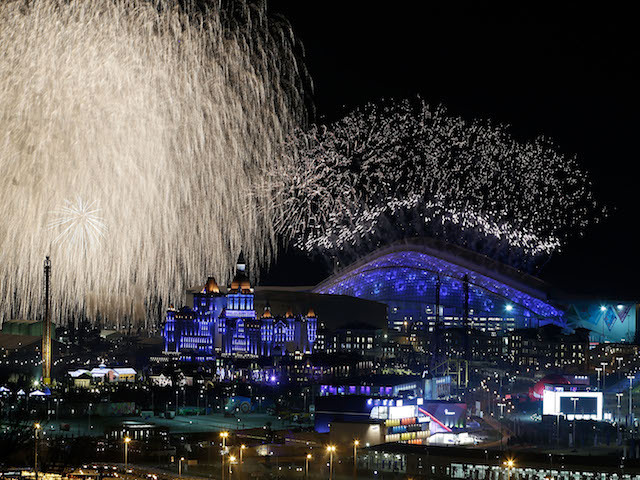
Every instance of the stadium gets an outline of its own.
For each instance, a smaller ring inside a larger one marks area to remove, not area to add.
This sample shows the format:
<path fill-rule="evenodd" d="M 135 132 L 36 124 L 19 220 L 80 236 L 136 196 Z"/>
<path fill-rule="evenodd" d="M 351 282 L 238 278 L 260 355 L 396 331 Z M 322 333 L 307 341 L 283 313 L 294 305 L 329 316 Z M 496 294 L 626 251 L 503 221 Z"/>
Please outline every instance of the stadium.
<path fill-rule="evenodd" d="M 579 326 L 591 329 L 591 340 L 596 341 L 630 342 L 635 340 L 637 301 L 589 299 L 570 299 L 548 284 L 539 279 L 472 251 L 434 239 L 420 238 L 393 244 L 376 250 L 326 279 L 314 288 L 313 293 L 350 296 L 377 301 L 388 306 L 388 327 L 400 332 L 418 327 L 432 332 L 438 322 L 445 327 L 468 327 L 495 335 L 501 335 L 518 328 L 539 327 L 550 323 L 571 330 Z"/>

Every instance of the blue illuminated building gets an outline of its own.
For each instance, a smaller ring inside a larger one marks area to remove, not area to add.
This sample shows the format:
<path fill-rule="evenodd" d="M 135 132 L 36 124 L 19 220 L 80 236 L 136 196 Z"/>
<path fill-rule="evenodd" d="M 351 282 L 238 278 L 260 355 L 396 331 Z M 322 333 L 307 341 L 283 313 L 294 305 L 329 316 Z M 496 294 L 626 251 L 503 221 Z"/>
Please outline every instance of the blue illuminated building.
<path fill-rule="evenodd" d="M 550 323 L 564 326 L 563 309 L 548 298 L 543 282 L 507 266 L 456 246 L 429 239 L 423 239 L 379 249 L 324 281 L 313 290 L 317 293 L 347 295 L 374 300 L 388 305 L 388 327 L 400 332 L 413 331 L 432 332 L 437 324 L 447 327 L 466 327 L 498 335 L 504 334 L 516 328 L 535 327 Z"/>
<path fill-rule="evenodd" d="M 554 324 L 569 330 L 588 328 L 592 342 L 637 342 L 638 300 L 601 299 L 589 297 L 572 298 L 562 294 L 541 280 L 487 257 L 461 247 L 436 240 L 423 238 L 410 240 L 379 249 L 326 279 L 314 289 L 314 293 L 352 296 L 385 303 L 388 308 L 388 328 L 402 333 L 433 332 L 437 324 L 445 328 L 466 327 L 499 336 L 517 328 L 528 328 Z"/>
<path fill-rule="evenodd" d="M 236 268 L 236 274 L 225 294 L 221 293 L 220 288 L 211 276 L 202 290 L 193 294 L 193 307 L 186 306 L 177 311 L 172 307 L 167 311 L 163 334 L 165 342 L 165 352 L 177 352 L 190 359 L 209 360 L 219 355 L 225 357 L 257 358 L 287 351 L 311 352 L 317 336 L 317 317 L 311 308 L 306 316 L 296 316 L 290 311 L 283 317 L 273 316 L 268 305 L 259 317 L 254 308 L 254 291 L 246 274 L 246 266 L 243 260 L 239 259 Z"/>

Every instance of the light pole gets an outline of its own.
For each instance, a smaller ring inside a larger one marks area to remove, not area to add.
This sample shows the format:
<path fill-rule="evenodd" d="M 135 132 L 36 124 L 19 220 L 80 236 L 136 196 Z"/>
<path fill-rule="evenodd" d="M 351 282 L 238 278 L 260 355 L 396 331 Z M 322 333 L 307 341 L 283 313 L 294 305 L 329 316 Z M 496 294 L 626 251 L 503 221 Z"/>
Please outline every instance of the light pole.
<path fill-rule="evenodd" d="M 623 395 L 623 393 L 619 392 L 617 394 L 616 392 L 617 402 L 617 422 L 620 423 L 620 418 L 621 402 L 621 398 Z"/>
<path fill-rule="evenodd" d="M 226 440 L 229 436 L 229 432 L 225 431 L 224 431 L 220 433 L 220 437 L 222 438 L 223 445 L 222 443 L 221 458 L 221 476 L 222 480 L 224 480 L 225 467 L 224 464 L 224 457 L 226 449 Z"/>
<path fill-rule="evenodd" d="M 305 480 L 309 479 L 308 478 L 308 474 L 309 462 L 312 458 L 312 454 L 308 453 L 305 458 Z"/>
<path fill-rule="evenodd" d="M 246 445 L 242 444 L 240 447 L 239 456 L 240 458 L 239 463 L 242 468 L 243 462 L 243 450 L 246 449 Z"/>
<path fill-rule="evenodd" d="M 617 444 L 620 445 L 621 443 L 621 436 L 620 432 L 621 432 L 620 426 L 621 422 L 620 416 L 621 412 L 621 399 L 623 395 L 623 393 L 619 392 L 617 394 L 616 392 L 617 402 L 617 428 L 616 426 L 617 434 Z"/>
<path fill-rule="evenodd" d="M 125 469 L 128 465 L 128 444 L 131 442 L 131 438 L 127 436 L 127 437 L 124 438 L 124 457 Z"/>
<path fill-rule="evenodd" d="M 598 390 L 602 390 L 600 388 L 600 373 L 602 370 L 602 368 L 598 367 L 595 368 L 595 369 L 597 372 L 597 386 Z"/>
<path fill-rule="evenodd" d="M 572 442 L 574 449 L 576 446 L 576 409 L 577 401 L 580 399 L 576 397 L 572 397 L 571 399 L 573 403 L 574 410 L 573 419 L 573 431 Z"/>
<path fill-rule="evenodd" d="M 232 470 L 232 464 L 236 459 L 236 457 L 234 456 L 230 456 L 229 461 L 228 470 L 229 468 L 229 479 L 231 478 Z"/>
<path fill-rule="evenodd" d="M 514 461 L 513 459 L 509 459 L 503 463 L 507 469 L 508 473 L 508 480 L 510 480 L 511 476 L 511 471 L 514 467 Z"/>
<path fill-rule="evenodd" d="M 602 385 L 603 397 L 604 395 L 605 388 L 606 382 L 606 370 L 607 362 L 601 362 L 602 370 L 603 370 L 602 379 Z"/>
<path fill-rule="evenodd" d="M 623 359 L 623 357 L 616 357 L 616 359 L 618 363 L 618 379 L 622 378 L 621 377 L 621 363 Z"/>
<path fill-rule="evenodd" d="M 34 465 L 35 479 L 37 480 L 38 478 L 38 437 L 39 431 L 41 427 L 40 423 L 35 423 L 34 426 Z"/>
<path fill-rule="evenodd" d="M 328 446 L 327 445 L 327 450 L 330 454 L 330 463 L 329 476 L 329 480 L 332 480 L 333 476 L 333 454 L 336 450 L 336 447 L 332 445 Z"/>
<path fill-rule="evenodd" d="M 182 462 L 184 461 L 184 457 L 180 457 L 179 462 L 179 476 L 182 476 Z"/>
<path fill-rule="evenodd" d="M 629 381 L 629 421 L 632 425 L 633 421 L 632 398 L 632 393 L 633 381 L 634 377 L 633 375 L 629 375 L 628 377 Z"/>
<path fill-rule="evenodd" d="M 357 448 L 359 445 L 359 441 L 360 440 L 356 439 L 353 444 L 354 451 L 353 468 L 353 473 L 354 479 L 357 478 Z"/>
<path fill-rule="evenodd" d="M 499 420 L 500 424 L 500 441 L 501 451 L 503 448 L 503 425 L 502 421 L 504 412 L 505 403 L 500 403 L 496 404 L 500 407 L 500 416 Z"/>

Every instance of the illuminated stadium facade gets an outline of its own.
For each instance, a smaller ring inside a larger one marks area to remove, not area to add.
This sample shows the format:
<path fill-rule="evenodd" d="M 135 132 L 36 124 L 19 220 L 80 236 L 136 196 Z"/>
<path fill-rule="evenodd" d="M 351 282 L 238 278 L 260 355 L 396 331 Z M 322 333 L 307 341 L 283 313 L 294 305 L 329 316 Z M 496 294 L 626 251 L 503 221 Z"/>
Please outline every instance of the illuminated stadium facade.
<path fill-rule="evenodd" d="M 453 245 L 430 239 L 420 239 L 379 249 L 324 281 L 313 290 L 318 293 L 349 295 L 387 303 L 389 328 L 400 332 L 412 330 L 433 331 L 437 324 L 447 327 L 467 327 L 499 336 L 516 328 L 536 327 L 550 323 L 565 326 L 564 309 L 550 300 L 547 294 L 547 286 L 539 280 L 486 257 Z"/>

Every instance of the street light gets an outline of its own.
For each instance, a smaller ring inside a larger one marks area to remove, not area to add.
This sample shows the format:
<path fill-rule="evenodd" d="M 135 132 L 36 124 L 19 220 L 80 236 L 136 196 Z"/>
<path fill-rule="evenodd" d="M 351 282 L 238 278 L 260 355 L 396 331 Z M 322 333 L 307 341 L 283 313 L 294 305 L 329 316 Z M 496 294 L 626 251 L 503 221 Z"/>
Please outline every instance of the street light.
<path fill-rule="evenodd" d="M 602 370 L 602 368 L 598 367 L 595 368 L 595 369 L 597 372 L 597 386 L 600 391 L 600 373 Z"/>
<path fill-rule="evenodd" d="M 182 476 L 182 462 L 185 460 L 184 457 L 180 457 L 179 462 L 179 476 Z"/>
<path fill-rule="evenodd" d="M 230 456 L 229 461 L 229 467 L 228 465 L 229 471 L 229 478 L 231 478 L 232 470 L 232 463 L 235 462 L 236 458 L 235 456 Z"/>
<path fill-rule="evenodd" d="M 353 474 L 354 478 L 357 478 L 357 447 L 358 447 L 360 443 L 358 439 L 355 439 L 353 445 L 354 451 L 353 470 Z"/>
<path fill-rule="evenodd" d="M 623 395 L 623 393 L 619 392 L 617 394 L 616 392 L 617 402 L 617 422 L 620 423 L 620 418 L 621 402 L 621 398 Z"/>
<path fill-rule="evenodd" d="M 634 377 L 633 375 L 629 375 L 628 377 L 629 381 L 629 416 L 630 422 L 632 425 L 633 421 L 632 398 L 632 390 Z"/>
<path fill-rule="evenodd" d="M 507 405 L 504 403 L 500 403 L 496 404 L 500 407 L 500 416 L 499 420 L 500 424 L 500 441 L 501 451 L 503 448 L 503 427 L 502 420 L 504 416 L 504 407 Z"/>
<path fill-rule="evenodd" d="M 128 465 L 128 445 L 131 441 L 131 438 L 127 436 L 127 437 L 124 438 L 124 459 L 125 467 L 129 466 Z"/>
<path fill-rule="evenodd" d="M 305 458 L 305 480 L 308 479 L 308 472 L 309 462 L 312 458 L 312 454 L 308 453 Z"/>
<path fill-rule="evenodd" d="M 601 362 L 602 370 L 603 368 L 602 383 L 602 388 L 603 394 L 605 390 L 606 378 L 606 370 L 607 362 Z"/>
<path fill-rule="evenodd" d="M 620 373 L 621 368 L 621 364 L 623 359 L 623 357 L 616 357 L 616 359 L 618 363 L 618 377 L 620 380 L 621 371 Z"/>
<path fill-rule="evenodd" d="M 504 464 L 507 469 L 508 473 L 508 479 L 510 480 L 511 476 L 511 470 L 514 468 L 515 464 L 514 460 L 513 459 L 509 459 L 505 461 Z"/>
<path fill-rule="evenodd" d="M 577 401 L 580 399 L 577 397 L 571 397 L 571 399 L 573 403 L 574 410 L 573 419 L 573 433 L 572 442 L 575 449 L 576 443 L 576 407 Z"/>
<path fill-rule="evenodd" d="M 223 443 L 221 453 L 221 479 L 224 480 L 225 467 L 224 464 L 224 458 L 226 447 L 226 440 L 229 436 L 229 432 L 228 431 L 224 431 L 220 433 L 220 435 Z"/>
<path fill-rule="evenodd" d="M 41 427 L 40 423 L 35 423 L 34 426 L 34 465 L 35 479 L 37 480 L 38 478 L 38 433 L 41 428 Z"/>
<path fill-rule="evenodd" d="M 242 467 L 243 461 L 243 450 L 246 449 L 246 445 L 242 444 L 240 447 L 239 455 L 240 459 L 240 464 Z"/>
<path fill-rule="evenodd" d="M 327 445 L 327 450 L 330 454 L 330 463 L 329 480 L 332 480 L 333 476 L 333 455 L 336 450 L 336 447 L 332 445 L 328 446 Z"/>

